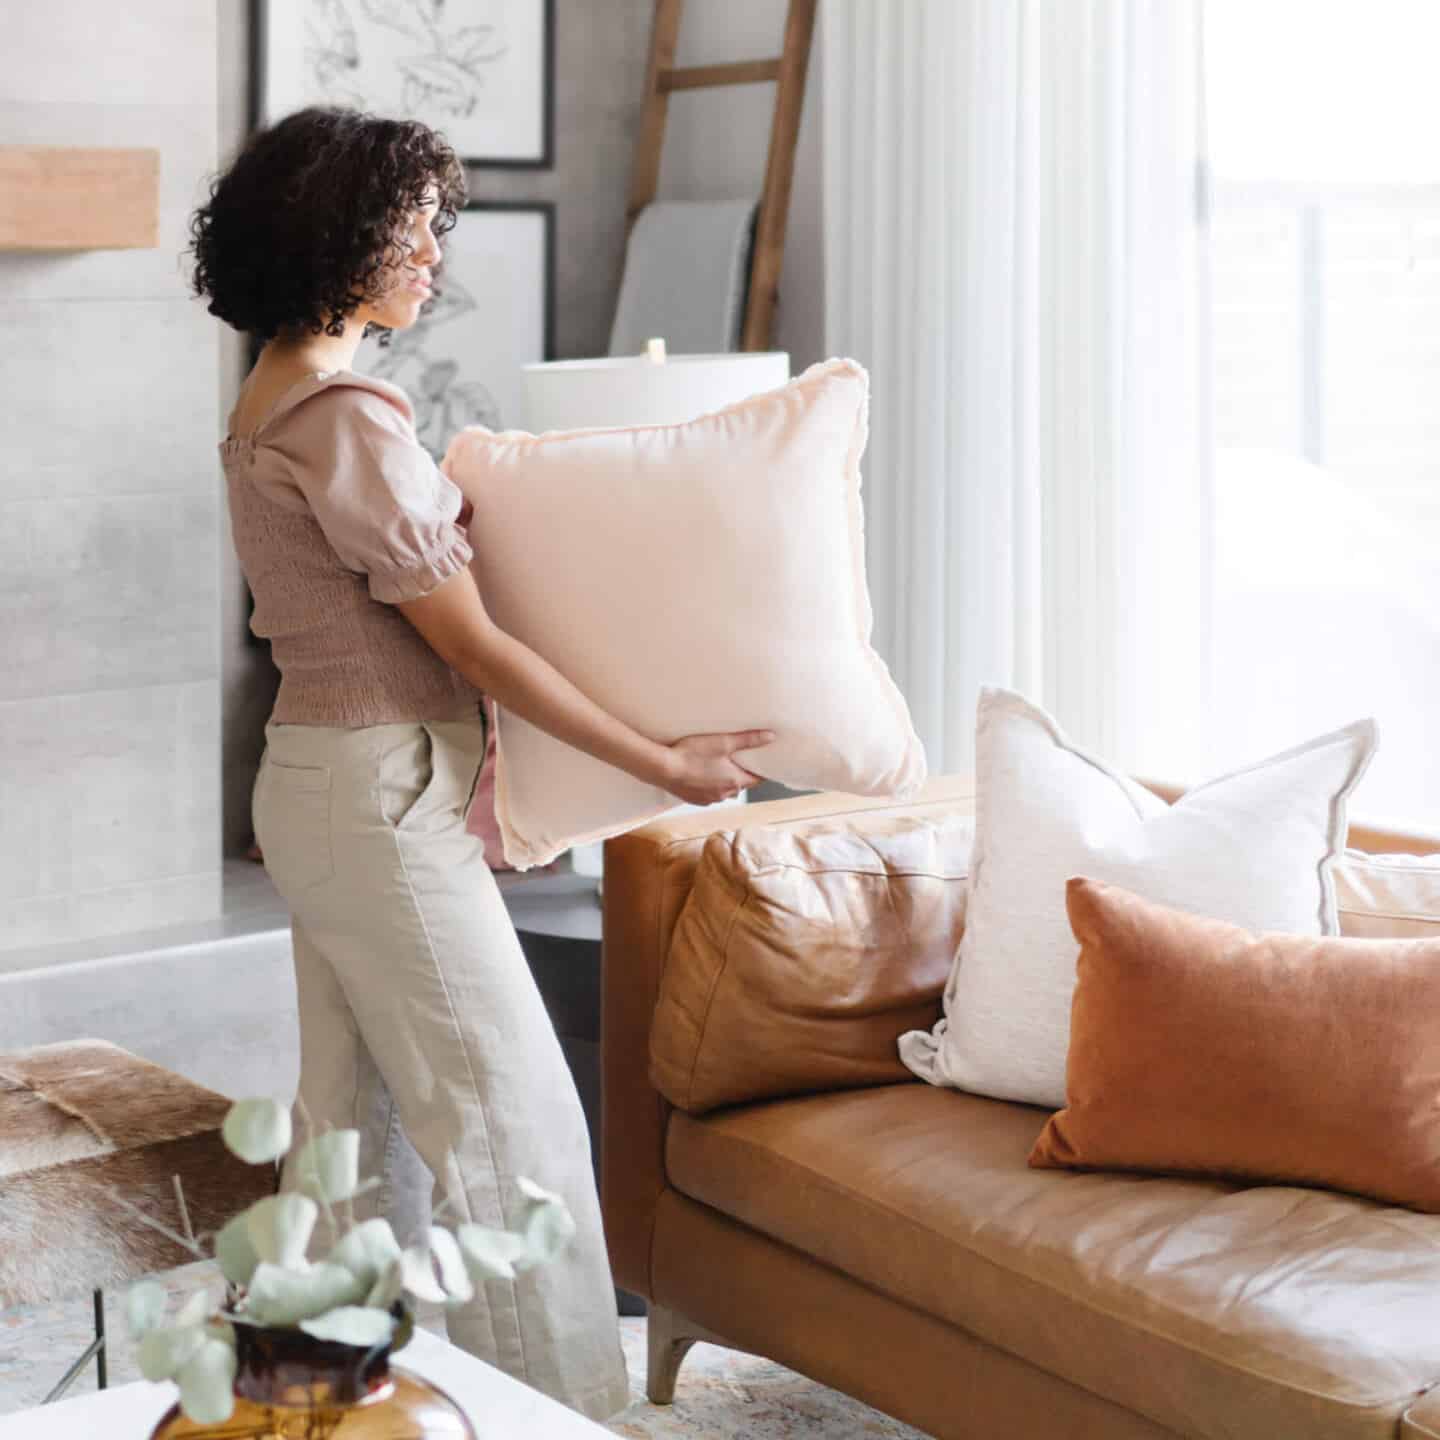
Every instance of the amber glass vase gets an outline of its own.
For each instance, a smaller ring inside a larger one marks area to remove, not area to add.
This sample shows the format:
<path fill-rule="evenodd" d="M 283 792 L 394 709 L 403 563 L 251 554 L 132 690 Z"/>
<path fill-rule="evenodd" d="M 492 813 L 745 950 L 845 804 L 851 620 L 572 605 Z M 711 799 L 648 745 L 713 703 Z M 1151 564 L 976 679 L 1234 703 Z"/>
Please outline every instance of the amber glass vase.
<path fill-rule="evenodd" d="M 415 1374 L 390 1365 L 388 1346 L 378 1351 L 314 1338 L 297 1329 L 236 1326 L 237 1364 L 234 1411 L 229 1419 L 209 1426 L 187 1418 L 176 1404 L 159 1422 L 150 1440 L 476 1440 L 475 1432 L 457 1405 L 443 1392 Z"/>

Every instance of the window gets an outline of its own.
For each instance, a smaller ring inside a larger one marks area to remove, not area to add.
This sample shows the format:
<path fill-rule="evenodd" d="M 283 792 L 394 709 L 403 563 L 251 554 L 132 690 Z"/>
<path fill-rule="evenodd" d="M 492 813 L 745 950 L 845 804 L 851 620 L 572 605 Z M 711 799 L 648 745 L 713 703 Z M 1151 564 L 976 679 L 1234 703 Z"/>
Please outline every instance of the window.
<path fill-rule="evenodd" d="M 1440 831 L 1440 417 L 1440 88 L 1433 84 L 1434 56 L 1440 52 L 1440 6 L 1405 0 L 1209 0 L 1205 34 L 1216 478 L 1215 649 L 1219 762 L 1236 765 L 1367 713 L 1380 720 L 1381 748 L 1352 805 L 1357 816 Z"/>

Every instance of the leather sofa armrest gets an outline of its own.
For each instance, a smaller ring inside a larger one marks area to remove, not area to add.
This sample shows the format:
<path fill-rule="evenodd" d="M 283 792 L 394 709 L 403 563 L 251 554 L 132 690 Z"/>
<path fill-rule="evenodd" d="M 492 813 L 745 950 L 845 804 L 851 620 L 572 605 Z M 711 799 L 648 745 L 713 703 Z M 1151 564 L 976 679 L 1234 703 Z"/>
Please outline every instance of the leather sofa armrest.
<path fill-rule="evenodd" d="M 712 833 L 764 826 L 784 826 L 874 811 L 903 815 L 970 800 L 975 790 L 970 776 L 933 776 L 914 799 L 904 802 L 827 792 L 777 801 L 694 811 L 661 818 L 605 842 L 603 902 L 601 1198 L 612 1266 L 617 1284 L 635 1293 L 651 1297 L 650 1252 L 656 1206 L 665 1187 L 664 1144 L 669 1107 L 649 1081 L 649 1038 L 664 963 L 676 922 L 688 896 L 705 842 Z"/>

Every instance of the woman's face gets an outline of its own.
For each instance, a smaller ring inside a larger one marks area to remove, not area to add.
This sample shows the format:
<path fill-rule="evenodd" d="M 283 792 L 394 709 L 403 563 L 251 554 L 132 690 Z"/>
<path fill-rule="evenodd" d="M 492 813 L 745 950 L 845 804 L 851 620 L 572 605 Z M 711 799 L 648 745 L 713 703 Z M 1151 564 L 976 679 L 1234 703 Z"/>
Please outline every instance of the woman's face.
<path fill-rule="evenodd" d="M 397 246 L 402 243 L 410 247 L 409 254 L 391 261 L 386 270 L 388 287 L 382 299 L 360 306 L 360 315 L 366 320 L 391 329 L 406 329 L 414 324 L 424 302 L 431 293 L 430 271 L 441 259 L 440 245 L 431 227 L 439 207 L 438 193 L 433 186 L 427 191 L 425 205 L 411 211 L 396 237 Z"/>

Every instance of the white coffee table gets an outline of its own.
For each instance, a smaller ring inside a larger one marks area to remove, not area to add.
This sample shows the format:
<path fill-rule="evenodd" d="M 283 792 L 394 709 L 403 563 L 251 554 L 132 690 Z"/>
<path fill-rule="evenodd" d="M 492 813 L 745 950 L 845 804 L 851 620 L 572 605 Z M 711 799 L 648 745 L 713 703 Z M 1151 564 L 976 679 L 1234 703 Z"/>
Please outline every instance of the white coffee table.
<path fill-rule="evenodd" d="M 396 1356 L 396 1363 L 424 1377 L 448 1393 L 467 1415 L 480 1438 L 523 1435 L 543 1440 L 591 1440 L 612 1432 L 425 1331 L 417 1330 L 409 1344 Z M 174 1404 L 178 1391 L 172 1383 L 155 1384 L 139 1381 L 0 1417 L 0 1440 L 92 1440 L 101 1435 L 119 1440 L 147 1440 L 158 1419 Z"/>

